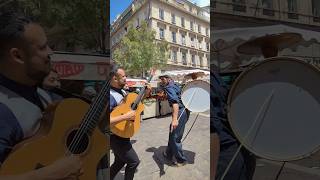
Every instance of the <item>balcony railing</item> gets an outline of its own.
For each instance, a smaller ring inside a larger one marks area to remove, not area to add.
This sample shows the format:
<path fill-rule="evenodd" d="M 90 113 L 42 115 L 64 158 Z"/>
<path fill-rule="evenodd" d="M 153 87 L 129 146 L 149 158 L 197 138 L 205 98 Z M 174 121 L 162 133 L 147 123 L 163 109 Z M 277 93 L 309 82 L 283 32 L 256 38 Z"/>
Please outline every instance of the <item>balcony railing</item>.
<path fill-rule="evenodd" d="M 263 15 L 272 16 L 276 15 L 275 14 L 275 10 L 271 9 L 263 9 Z"/>
<path fill-rule="evenodd" d="M 288 18 L 291 19 L 299 19 L 299 14 L 295 12 L 288 12 Z"/>

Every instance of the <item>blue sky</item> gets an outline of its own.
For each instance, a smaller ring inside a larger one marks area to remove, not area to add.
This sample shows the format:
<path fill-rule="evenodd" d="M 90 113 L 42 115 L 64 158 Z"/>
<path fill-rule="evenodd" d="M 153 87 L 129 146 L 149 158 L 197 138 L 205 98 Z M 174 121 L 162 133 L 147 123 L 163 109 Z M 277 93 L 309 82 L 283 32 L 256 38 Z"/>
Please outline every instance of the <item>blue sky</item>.
<path fill-rule="evenodd" d="M 118 14 L 120 14 L 131 4 L 132 0 L 110 0 L 110 24 L 115 19 Z M 197 3 L 198 6 L 206 6 L 210 4 L 210 0 L 188 0 L 194 3 Z"/>

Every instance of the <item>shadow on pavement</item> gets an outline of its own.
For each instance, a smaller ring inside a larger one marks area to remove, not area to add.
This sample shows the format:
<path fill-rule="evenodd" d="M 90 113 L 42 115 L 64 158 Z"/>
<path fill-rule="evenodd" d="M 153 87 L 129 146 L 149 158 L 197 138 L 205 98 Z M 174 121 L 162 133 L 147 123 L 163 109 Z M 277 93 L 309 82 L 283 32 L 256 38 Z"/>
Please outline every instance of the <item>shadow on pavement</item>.
<path fill-rule="evenodd" d="M 174 163 L 171 161 L 164 158 L 163 153 L 166 149 L 167 146 L 161 146 L 157 148 L 153 147 L 151 147 L 145 150 L 148 152 L 153 152 L 153 156 L 152 156 L 154 160 L 157 164 L 159 168 L 159 175 L 160 177 L 164 175 L 166 170 L 168 167 L 165 170 L 164 165 L 170 166 L 174 166 Z M 194 152 L 186 150 L 183 150 L 184 153 L 188 161 L 186 162 L 189 164 L 194 164 L 195 154 Z"/>

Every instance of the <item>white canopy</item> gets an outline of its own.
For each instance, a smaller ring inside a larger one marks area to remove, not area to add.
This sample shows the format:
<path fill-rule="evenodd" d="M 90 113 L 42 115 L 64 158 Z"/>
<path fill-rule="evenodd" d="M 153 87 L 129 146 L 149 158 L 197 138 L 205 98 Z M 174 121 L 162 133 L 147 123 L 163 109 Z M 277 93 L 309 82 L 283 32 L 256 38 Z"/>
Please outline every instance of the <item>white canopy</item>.
<path fill-rule="evenodd" d="M 164 74 L 171 76 L 184 76 L 188 74 L 194 73 L 201 72 L 205 73 L 205 75 L 209 75 L 210 73 L 211 72 L 199 69 L 193 69 L 191 70 L 180 70 L 170 71 L 166 71 Z"/>
<path fill-rule="evenodd" d="M 279 25 L 265 26 L 256 27 L 240 28 L 236 28 L 220 30 L 213 31 L 211 37 L 211 43 L 213 43 L 213 54 L 214 58 L 213 65 L 218 65 L 217 60 L 219 59 L 221 68 L 226 68 L 232 66 L 236 66 L 245 65 L 255 61 L 263 59 L 262 55 L 249 55 L 241 54 L 237 51 L 237 47 L 247 41 L 260 37 L 268 35 L 284 33 L 296 33 L 301 35 L 303 40 L 296 44 L 288 48 L 295 50 L 300 46 L 307 47 L 314 43 L 320 43 L 320 33 L 315 31 L 308 30 L 296 28 L 280 24 Z"/>
<path fill-rule="evenodd" d="M 209 77 L 210 75 L 210 71 L 203 70 L 199 69 L 191 69 L 189 70 L 179 70 L 167 71 L 159 75 L 154 77 L 153 80 L 158 79 L 159 76 L 164 75 L 168 75 L 175 80 L 181 82 L 185 81 L 184 76 L 193 73 L 203 72 L 205 76 L 203 78 L 205 79 Z"/>

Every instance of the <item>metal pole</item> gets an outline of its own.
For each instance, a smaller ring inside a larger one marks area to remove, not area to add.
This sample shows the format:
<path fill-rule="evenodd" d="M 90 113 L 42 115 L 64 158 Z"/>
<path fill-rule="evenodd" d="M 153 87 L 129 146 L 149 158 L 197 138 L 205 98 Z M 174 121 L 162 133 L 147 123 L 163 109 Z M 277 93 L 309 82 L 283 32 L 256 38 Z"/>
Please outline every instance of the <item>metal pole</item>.
<path fill-rule="evenodd" d="M 218 73 L 220 73 L 220 67 L 221 69 L 220 64 L 220 53 L 218 49 L 217 54 L 217 63 L 218 69 Z"/>

